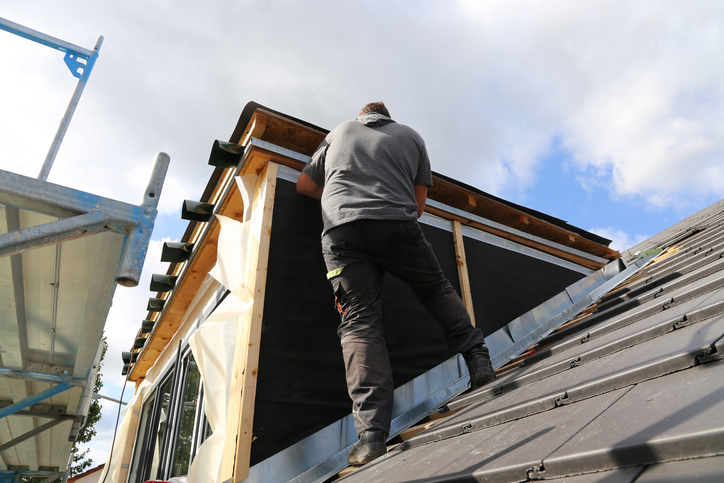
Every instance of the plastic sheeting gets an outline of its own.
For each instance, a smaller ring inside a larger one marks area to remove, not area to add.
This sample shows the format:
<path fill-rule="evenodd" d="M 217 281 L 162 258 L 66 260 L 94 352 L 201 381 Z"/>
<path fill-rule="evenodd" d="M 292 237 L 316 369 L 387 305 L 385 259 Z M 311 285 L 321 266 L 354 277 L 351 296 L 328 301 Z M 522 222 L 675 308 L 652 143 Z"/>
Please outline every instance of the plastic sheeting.
<path fill-rule="evenodd" d="M 204 390 L 205 413 L 213 433 L 200 447 L 189 469 L 189 480 L 195 483 L 219 482 L 219 474 L 226 435 L 226 421 L 233 365 L 235 344 L 240 317 L 251 308 L 253 301 L 252 295 L 243 282 L 247 258 L 247 249 L 250 232 L 250 222 L 241 223 L 222 216 L 217 216 L 221 225 L 218 246 L 217 265 L 208 273 L 231 292 L 195 333 L 191 336 L 189 343 L 200 372 Z"/>
<path fill-rule="evenodd" d="M 256 174 L 236 178 L 237 185 L 241 193 L 244 206 L 243 223 L 217 214 L 220 230 L 217 248 L 217 263 L 208 273 L 231 292 L 191 337 L 189 343 L 200 372 L 204 389 L 205 413 L 213 434 L 201 445 L 189 469 L 189 480 L 195 483 L 210 483 L 219 481 L 222 458 L 226 435 L 227 414 L 236 339 L 238 328 L 245 329 L 238 321 L 253 306 L 253 295 L 244 283 L 249 257 L 250 235 L 259 240 L 263 206 L 258 207 L 252 214 L 252 195 L 257 178 Z"/>
<path fill-rule="evenodd" d="M 259 239 L 263 206 L 259 206 L 255 211 L 251 210 L 253 192 L 258 176 L 254 174 L 236 178 L 237 185 L 241 193 L 245 209 L 243 223 L 217 214 L 220 225 L 216 264 L 208 274 L 231 292 L 188 340 L 200 373 L 204 389 L 205 413 L 213 434 L 201 445 L 189 469 L 189 480 L 195 483 L 210 483 L 218 481 L 226 433 L 226 419 L 236 338 L 240 317 L 251 308 L 253 301 L 252 295 L 243 282 L 249 256 L 248 250 L 251 235 Z M 110 459 L 106 464 L 99 480 L 111 483 L 124 483 L 129 472 L 128 463 L 131 457 L 131 441 L 136 437 L 141 409 L 146 395 L 166 366 L 161 357 L 137 389 L 134 396 L 122 413 L 122 419 Z M 194 298 L 195 303 L 203 291 Z M 192 302 L 190 310 L 195 306 Z"/>

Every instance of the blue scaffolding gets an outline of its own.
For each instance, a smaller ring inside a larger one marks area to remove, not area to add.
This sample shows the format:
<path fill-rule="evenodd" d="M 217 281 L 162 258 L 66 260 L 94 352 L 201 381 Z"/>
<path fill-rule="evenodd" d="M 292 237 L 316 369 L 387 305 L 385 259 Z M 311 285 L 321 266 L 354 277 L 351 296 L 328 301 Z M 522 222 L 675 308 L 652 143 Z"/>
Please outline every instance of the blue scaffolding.
<path fill-rule="evenodd" d="M 99 37 L 93 50 L 88 50 L 0 18 L 1 29 L 65 53 L 64 61 L 78 82 L 37 180 L 0 169 L 0 483 L 16 483 L 27 477 L 44 477 L 46 483 L 62 478 L 67 481 L 72 446 L 89 410 L 102 350 L 101 337 L 117 284 L 132 287 L 138 284 L 157 213 L 157 207 L 169 163 L 168 155 L 159 152 L 141 204 L 137 206 L 47 182 L 49 172 L 97 57 L 104 37 Z"/>

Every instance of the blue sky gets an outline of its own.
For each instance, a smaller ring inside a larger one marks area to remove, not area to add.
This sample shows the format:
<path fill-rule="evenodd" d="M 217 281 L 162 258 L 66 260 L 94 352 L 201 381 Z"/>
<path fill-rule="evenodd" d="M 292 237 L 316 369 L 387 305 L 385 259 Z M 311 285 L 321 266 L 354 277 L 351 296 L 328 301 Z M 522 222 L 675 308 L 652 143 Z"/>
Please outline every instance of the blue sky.
<path fill-rule="evenodd" d="M 490 193 L 546 213 L 613 239 L 615 248 L 624 249 L 724 197 L 724 3 L 717 1 L 453 1 L 247 0 L 98 2 L 90 0 L 0 0 L 0 16 L 90 49 L 100 34 L 106 37 L 98 60 L 48 181 L 138 204 L 148 179 L 155 153 L 163 150 L 171 155 L 171 165 L 161 199 L 159 215 L 141 285 L 135 289 L 118 288 L 107 326 L 110 347 L 104 373 L 106 394 L 118 398 L 122 386 L 120 352 L 129 348 L 145 314 L 149 275 L 167 270 L 159 260 L 162 241 L 180 239 L 185 228 L 179 216 L 182 199 L 198 199 L 212 170 L 206 163 L 213 139 L 228 139 L 245 104 L 251 100 L 329 129 L 355 115 L 365 102 L 385 100 L 393 118 L 418 130 L 426 140 L 434 170 Z M 75 84 L 58 52 L 0 31 L 0 169 L 36 177 Z M 107 455 L 115 421 L 114 406 L 107 403 L 92 450 L 98 464 Z"/>

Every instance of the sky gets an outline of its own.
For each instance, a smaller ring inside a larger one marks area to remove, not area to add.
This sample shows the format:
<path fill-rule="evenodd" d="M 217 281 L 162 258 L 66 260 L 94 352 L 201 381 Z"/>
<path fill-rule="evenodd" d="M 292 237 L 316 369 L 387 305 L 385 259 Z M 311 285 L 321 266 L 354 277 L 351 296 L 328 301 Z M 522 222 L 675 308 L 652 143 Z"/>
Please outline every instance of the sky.
<path fill-rule="evenodd" d="M 369 101 L 384 101 L 395 120 L 413 127 L 425 138 L 434 170 L 500 197 L 562 219 L 575 226 L 611 238 L 613 249 L 624 250 L 724 197 L 724 1 L 518 1 L 312 0 L 100 1 L 0 0 L 0 17 L 89 49 L 104 35 L 100 55 L 47 181 L 139 205 L 157 152 L 166 152 L 172 158 L 141 283 L 134 289 L 118 287 L 105 329 L 110 345 L 103 372 L 104 395 L 119 398 L 122 385 L 120 351 L 129 350 L 145 313 L 151 273 L 165 273 L 168 265 L 159 261 L 162 242 L 179 240 L 186 228 L 179 213 L 184 199 L 198 200 L 211 174 L 208 157 L 214 139 L 228 140 L 246 102 L 253 101 L 328 129 L 352 117 Z M 0 169 L 36 178 L 76 84 L 59 52 L 0 30 Z M 104 401 L 96 438 L 90 444 L 94 465 L 104 462 L 110 448 L 118 405 Z"/>

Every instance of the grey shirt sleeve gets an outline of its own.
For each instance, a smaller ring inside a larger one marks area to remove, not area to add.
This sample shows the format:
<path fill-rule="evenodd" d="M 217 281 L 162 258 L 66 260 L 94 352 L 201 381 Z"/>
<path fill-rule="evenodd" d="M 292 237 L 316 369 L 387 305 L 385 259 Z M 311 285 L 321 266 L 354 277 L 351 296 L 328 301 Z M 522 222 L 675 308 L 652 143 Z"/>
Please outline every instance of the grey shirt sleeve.
<path fill-rule="evenodd" d="M 321 186 L 325 186 L 325 161 L 327 150 L 329 146 L 327 137 L 319 146 L 311 158 L 310 162 L 305 167 L 302 171 L 306 174 L 317 184 Z"/>
<path fill-rule="evenodd" d="M 420 145 L 420 159 L 418 167 L 418 171 L 415 177 L 414 182 L 415 185 L 423 185 L 428 187 L 428 188 L 432 186 L 432 178 L 430 162 L 424 141 L 420 137 L 419 141 Z"/>

